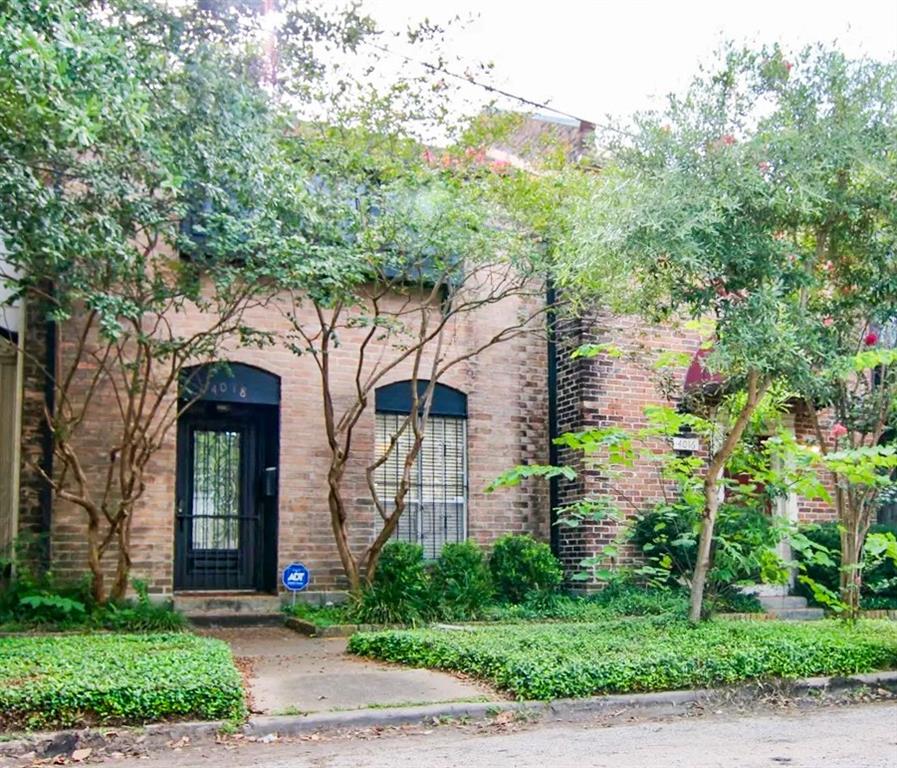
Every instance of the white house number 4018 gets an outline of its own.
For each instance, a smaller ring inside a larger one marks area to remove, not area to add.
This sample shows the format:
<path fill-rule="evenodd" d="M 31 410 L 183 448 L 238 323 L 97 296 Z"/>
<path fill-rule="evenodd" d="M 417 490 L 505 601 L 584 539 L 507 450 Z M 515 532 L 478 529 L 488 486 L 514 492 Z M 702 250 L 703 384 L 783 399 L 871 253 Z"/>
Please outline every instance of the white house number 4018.
<path fill-rule="evenodd" d="M 235 382 L 233 383 L 220 383 L 212 384 L 210 388 L 210 394 L 216 396 L 224 395 L 231 393 L 237 396 L 241 399 L 245 399 L 249 394 L 245 385 L 239 385 Z"/>

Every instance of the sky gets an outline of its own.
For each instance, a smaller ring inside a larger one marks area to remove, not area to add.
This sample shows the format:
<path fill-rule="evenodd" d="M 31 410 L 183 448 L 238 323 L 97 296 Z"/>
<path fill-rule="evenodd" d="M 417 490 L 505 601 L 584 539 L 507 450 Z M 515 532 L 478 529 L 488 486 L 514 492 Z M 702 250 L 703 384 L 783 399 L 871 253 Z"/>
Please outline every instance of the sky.
<path fill-rule="evenodd" d="M 607 115 L 622 118 L 636 110 L 657 106 L 668 92 L 682 90 L 701 61 L 707 61 L 722 41 L 778 42 L 791 49 L 815 42 L 835 42 L 849 54 L 892 59 L 897 53 L 897 0 L 752 0 L 745 2 L 682 0 L 653 1 L 625 0 L 478 0 L 364 0 L 362 7 L 385 28 L 398 30 L 425 17 L 441 23 L 454 15 L 477 17 L 452 35 L 448 50 L 467 61 L 492 61 L 494 83 L 536 102 L 548 101 L 552 107 L 593 122 L 601 122 Z"/>

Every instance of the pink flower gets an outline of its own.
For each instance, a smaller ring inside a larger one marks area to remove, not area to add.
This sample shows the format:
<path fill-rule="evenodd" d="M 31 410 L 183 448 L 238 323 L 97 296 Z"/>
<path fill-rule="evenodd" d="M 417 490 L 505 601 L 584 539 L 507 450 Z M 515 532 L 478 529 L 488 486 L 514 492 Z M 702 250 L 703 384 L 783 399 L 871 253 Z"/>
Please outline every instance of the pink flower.
<path fill-rule="evenodd" d="M 770 170 L 771 166 L 769 162 L 764 160 L 758 163 L 758 168 L 763 174 Z"/>
<path fill-rule="evenodd" d="M 877 343 L 878 339 L 878 334 L 874 332 L 870 332 L 865 335 L 863 341 L 866 346 L 873 346 Z"/>
<path fill-rule="evenodd" d="M 835 441 L 847 435 L 848 431 L 846 427 L 839 422 L 833 425 L 830 431 L 830 437 Z"/>
<path fill-rule="evenodd" d="M 435 156 L 433 152 L 429 149 L 425 149 L 422 154 L 422 158 L 425 163 L 432 165 L 435 161 Z"/>
<path fill-rule="evenodd" d="M 791 71 L 793 66 L 791 62 L 785 60 L 784 59 L 783 64 L 787 73 Z"/>
<path fill-rule="evenodd" d="M 830 327 L 834 324 L 834 320 L 832 317 L 828 316 L 823 318 L 822 322 L 825 327 Z"/>
<path fill-rule="evenodd" d="M 727 146 L 733 146 L 736 142 L 734 135 L 730 134 L 725 134 L 720 138 L 721 143 Z"/>

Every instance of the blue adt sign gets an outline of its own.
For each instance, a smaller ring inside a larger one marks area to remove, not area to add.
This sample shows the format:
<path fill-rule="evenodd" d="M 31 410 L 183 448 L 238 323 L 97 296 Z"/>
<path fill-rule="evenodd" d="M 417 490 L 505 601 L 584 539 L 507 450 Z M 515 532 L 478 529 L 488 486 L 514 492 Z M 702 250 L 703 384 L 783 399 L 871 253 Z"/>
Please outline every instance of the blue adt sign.
<path fill-rule="evenodd" d="M 285 568 L 282 575 L 282 583 L 287 590 L 294 592 L 305 590 L 308 586 L 310 581 L 310 574 L 307 568 L 301 563 L 292 563 Z"/>

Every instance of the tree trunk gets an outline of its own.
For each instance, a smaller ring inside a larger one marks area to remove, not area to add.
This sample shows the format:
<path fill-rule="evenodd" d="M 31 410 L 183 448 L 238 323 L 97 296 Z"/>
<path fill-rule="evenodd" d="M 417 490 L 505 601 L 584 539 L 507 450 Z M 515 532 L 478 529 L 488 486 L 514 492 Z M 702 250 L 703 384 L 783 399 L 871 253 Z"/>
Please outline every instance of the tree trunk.
<path fill-rule="evenodd" d="M 372 584 L 383 548 L 391 538 L 405 509 L 404 493 L 401 498 L 395 498 L 396 505 L 395 510 L 368 549 L 365 565 L 365 583 L 368 587 Z"/>
<path fill-rule="evenodd" d="M 96 515 L 89 513 L 88 520 L 87 542 L 88 546 L 88 566 L 92 576 L 91 593 L 95 603 L 104 604 L 106 600 L 105 587 L 100 555 L 100 548 L 99 523 Z"/>
<path fill-rule="evenodd" d="M 362 585 L 358 567 L 352 555 L 348 535 L 344 505 L 340 491 L 341 473 L 338 468 L 331 467 L 328 477 L 329 492 L 328 497 L 332 528 L 340 559 L 349 584 L 349 591 L 354 595 L 360 594 L 362 590 Z"/>
<path fill-rule="evenodd" d="M 120 521 L 116 532 L 118 549 L 117 553 L 116 570 L 115 576 L 110 593 L 110 601 L 121 601 L 126 597 L 132 563 L 130 552 L 130 527 L 131 514 L 130 510 L 126 514 L 125 519 Z"/>
<path fill-rule="evenodd" d="M 699 622 L 702 616 L 703 601 L 706 579 L 711 566 L 711 561 L 713 537 L 719 505 L 719 491 L 718 475 L 715 471 L 708 474 L 704 482 L 705 503 L 702 521 L 695 567 L 691 588 L 691 599 L 689 620 L 694 623 Z"/>
<path fill-rule="evenodd" d="M 840 599 L 846 605 L 845 618 L 852 621 L 857 618 L 859 610 L 860 591 L 862 583 L 862 572 L 860 567 L 865 536 L 858 520 L 853 518 L 848 525 L 843 525 L 841 535 Z"/>
<path fill-rule="evenodd" d="M 769 378 L 761 380 L 758 372 L 753 371 L 748 374 L 747 383 L 747 399 L 719 450 L 711 456 L 704 482 L 704 508 L 698 548 L 698 555 L 692 582 L 689 619 L 693 624 L 701 621 L 705 584 L 711 563 L 712 541 L 719 504 L 718 492 L 720 475 L 739 442 L 753 414 L 770 384 Z"/>

